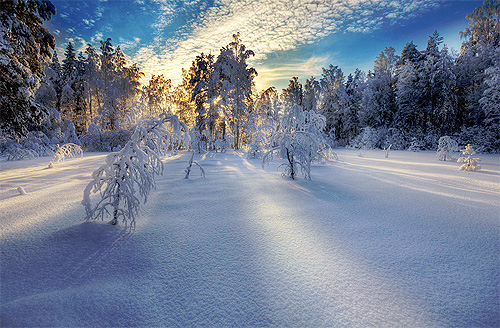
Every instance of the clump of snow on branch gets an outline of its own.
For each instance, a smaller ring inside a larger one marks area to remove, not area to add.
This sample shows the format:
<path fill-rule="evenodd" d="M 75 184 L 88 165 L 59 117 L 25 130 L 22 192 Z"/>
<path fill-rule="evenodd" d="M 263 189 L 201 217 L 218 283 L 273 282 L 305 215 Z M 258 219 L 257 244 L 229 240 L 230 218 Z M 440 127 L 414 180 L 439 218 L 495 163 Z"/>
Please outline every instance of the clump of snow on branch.
<path fill-rule="evenodd" d="M 76 157 L 78 156 L 83 157 L 83 152 L 82 148 L 78 145 L 73 143 L 67 143 L 61 146 L 57 145 L 58 147 L 57 151 L 56 151 L 52 160 L 47 167 L 52 168 L 55 161 L 57 162 L 64 161 L 65 158 L 71 158 Z"/>
<path fill-rule="evenodd" d="M 155 186 L 155 176 L 163 173 L 163 164 L 159 156 L 169 149 L 175 149 L 182 144 L 189 144 L 188 130 L 185 124 L 179 121 L 178 117 L 174 115 L 162 115 L 160 119 L 155 118 L 139 122 L 132 137 L 120 151 L 107 155 L 105 164 L 93 172 L 91 181 L 84 190 L 84 198 L 82 202 L 86 210 L 86 220 L 94 220 L 99 219 L 104 220 L 107 216 L 112 218 L 111 224 L 117 224 L 119 220 L 131 228 L 135 227 L 136 218 L 139 212 L 141 200 L 146 203 L 148 194 Z M 97 197 L 90 197 L 95 193 Z"/>
<path fill-rule="evenodd" d="M 479 158 L 473 158 L 472 156 L 476 153 L 473 148 L 469 143 L 465 148 L 466 149 L 462 149 L 459 151 L 463 154 L 462 155 L 457 161 L 459 163 L 463 163 L 465 164 L 461 165 L 460 170 L 472 171 L 476 171 L 480 169 L 482 167 L 477 163 L 481 162 Z"/>
<path fill-rule="evenodd" d="M 335 155 L 323 137 L 322 132 L 326 125 L 326 120 L 324 116 L 311 111 L 305 111 L 298 105 L 293 105 L 283 117 L 278 128 L 271 137 L 271 144 L 273 147 L 262 157 L 262 165 L 271 161 L 273 157 L 273 153 L 277 152 L 279 156 L 287 161 L 278 167 L 284 166 L 282 176 L 294 179 L 298 173 L 302 174 L 306 180 L 311 180 L 311 162 L 314 160 L 326 160 L 334 158 Z"/>
<path fill-rule="evenodd" d="M 180 120 L 176 115 L 168 115 L 163 112 L 160 116 L 160 121 L 165 125 L 165 129 L 166 133 L 164 137 L 168 149 L 172 149 L 174 152 L 179 149 L 189 149 L 191 138 L 189 133 L 189 129 L 185 123 Z"/>
<path fill-rule="evenodd" d="M 444 136 L 439 139 L 438 143 L 438 147 L 436 155 L 437 159 L 441 161 L 452 160 L 454 160 L 453 156 L 453 152 L 458 150 L 458 144 L 455 140 L 448 136 Z"/>

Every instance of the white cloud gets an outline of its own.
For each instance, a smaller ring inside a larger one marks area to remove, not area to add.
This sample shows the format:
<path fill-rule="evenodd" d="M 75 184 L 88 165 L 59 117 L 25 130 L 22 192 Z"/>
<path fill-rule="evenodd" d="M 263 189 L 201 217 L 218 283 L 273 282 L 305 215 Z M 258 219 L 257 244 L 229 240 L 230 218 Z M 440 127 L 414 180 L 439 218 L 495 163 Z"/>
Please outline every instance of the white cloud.
<path fill-rule="evenodd" d="M 253 61 L 257 65 L 274 52 L 292 50 L 306 44 L 312 44 L 333 33 L 356 32 L 368 33 L 379 28 L 386 22 L 391 24 L 437 6 L 436 0 L 403 0 L 399 1 L 379 0 L 352 0 L 348 1 L 332 0 L 321 3 L 311 0 L 293 2 L 286 0 L 277 1 L 273 0 L 241 0 L 237 1 L 223 0 L 216 0 L 213 6 L 201 12 L 178 31 L 175 37 L 164 38 L 162 32 L 172 20 L 177 9 L 172 2 L 157 0 L 160 7 L 158 20 L 153 24 L 157 37 L 152 49 L 146 47 L 132 56 L 132 60 L 141 66 L 146 75 L 162 73 L 175 80 L 180 77 L 181 69 L 189 67 L 192 61 L 200 52 L 218 54 L 219 49 L 231 42 L 233 33 L 240 32 L 244 44 L 257 53 Z M 264 69 L 263 73 L 272 74 Z M 196 1 L 193 5 L 199 5 Z"/>
<path fill-rule="evenodd" d="M 323 67 L 327 67 L 331 60 L 330 56 L 315 56 L 306 60 L 300 61 L 294 61 L 282 64 L 278 67 L 274 68 L 269 68 L 261 65 L 258 69 L 259 74 L 256 78 L 256 86 L 257 90 L 262 90 L 272 85 L 275 81 L 282 80 L 289 81 L 293 76 L 297 76 L 301 81 L 305 83 L 305 80 L 311 76 L 317 76 L 321 74 Z"/>

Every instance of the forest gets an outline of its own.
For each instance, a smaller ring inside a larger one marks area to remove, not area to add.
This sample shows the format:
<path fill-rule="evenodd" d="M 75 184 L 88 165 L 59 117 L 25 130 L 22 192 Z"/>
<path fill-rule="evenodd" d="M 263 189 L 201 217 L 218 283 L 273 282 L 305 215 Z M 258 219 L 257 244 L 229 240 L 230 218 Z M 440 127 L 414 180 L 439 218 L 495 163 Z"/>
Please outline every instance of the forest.
<path fill-rule="evenodd" d="M 382 149 L 391 145 L 392 149 L 436 150 L 440 136 L 451 136 L 461 145 L 471 144 L 478 152 L 500 152 L 500 27 L 498 23 L 499 1 L 488 0 L 467 15 L 470 27 L 461 33 L 463 42 L 459 53 L 451 53 L 437 30 L 431 35 L 424 49 L 420 49 L 410 40 L 398 55 L 393 47 L 385 47 L 374 60 L 374 69 L 367 72 L 359 70 L 347 75 L 338 66 L 330 65 L 322 69 L 321 78 L 310 77 L 302 84 L 297 77 L 291 77 L 288 87 L 280 91 L 273 86 L 261 91 L 256 90 L 254 80 L 258 72 L 247 63 L 258 49 L 248 50 L 243 42 L 244 36 L 236 32 L 228 44 L 222 46 L 218 54 L 200 54 L 193 59 L 191 66 L 183 69 L 181 83 L 175 86 L 165 72 L 146 78 L 137 64 L 126 63 L 124 52 L 109 39 L 88 45 L 84 53 L 77 53 L 71 41 L 66 45 L 64 54 L 55 53 L 55 38 L 42 24 L 56 13 L 56 8 L 48 0 L 8 0 L 1 4 L 0 91 L 0 153 L 11 158 L 21 158 L 53 154 L 57 144 L 69 142 L 78 144 L 88 151 L 112 151 L 120 149 L 130 138 L 137 122 L 163 114 L 176 115 L 188 127 L 192 142 L 196 141 L 199 149 L 214 149 L 216 144 L 235 149 L 258 149 L 270 147 L 270 135 L 279 128 L 280 119 L 297 105 L 305 111 L 311 111 L 325 117 L 324 136 L 331 147 L 344 146 L 366 149 Z"/>

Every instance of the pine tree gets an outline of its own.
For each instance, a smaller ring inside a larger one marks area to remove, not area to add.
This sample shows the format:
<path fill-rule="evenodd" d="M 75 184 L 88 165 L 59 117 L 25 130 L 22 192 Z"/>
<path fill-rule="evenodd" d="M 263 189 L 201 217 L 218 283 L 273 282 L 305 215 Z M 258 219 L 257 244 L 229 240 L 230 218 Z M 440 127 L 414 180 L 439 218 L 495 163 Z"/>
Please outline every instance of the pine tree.
<path fill-rule="evenodd" d="M 473 171 L 479 170 L 482 167 L 477 163 L 481 162 L 479 158 L 475 158 L 471 157 L 475 154 L 475 151 L 472 146 L 469 143 L 464 149 L 460 150 L 463 156 L 459 157 L 460 158 L 456 161 L 460 163 L 464 163 L 464 164 L 460 166 L 460 170 Z"/>
<path fill-rule="evenodd" d="M 88 108 L 88 112 L 90 121 L 94 121 L 98 114 L 97 110 L 102 104 L 102 98 L 100 94 L 100 80 L 101 82 L 100 58 L 96 50 L 92 45 L 88 44 L 85 52 L 86 56 L 85 67 L 85 93 L 86 101 Z"/>
<path fill-rule="evenodd" d="M 499 47 L 497 58 L 495 62 L 495 65 L 489 68 L 485 72 L 486 76 L 485 81 L 487 87 L 483 94 L 483 97 L 479 101 L 482 107 L 485 117 L 484 123 L 487 127 L 491 127 L 497 130 L 500 129 L 500 60 L 500 49 Z"/>
<path fill-rule="evenodd" d="M 457 59 L 457 65 L 456 69 L 458 102 L 457 109 L 457 126 L 463 126 L 481 125 L 485 119 L 484 112 L 480 110 L 481 106 L 479 102 L 488 86 L 485 82 L 485 71 L 494 65 L 494 61 L 497 56 L 497 52 L 500 46 L 500 25 L 498 21 L 498 17 L 500 10 L 500 1 L 496 0 L 485 0 L 481 6 L 475 8 L 473 12 L 466 15 L 466 17 L 469 21 L 469 27 L 460 33 L 464 40 L 460 51 L 460 55 Z"/>
<path fill-rule="evenodd" d="M 208 96 L 210 76 L 211 76 L 213 70 L 214 56 L 211 54 L 206 55 L 202 53 L 195 58 L 190 69 L 190 76 L 189 85 L 191 88 L 191 100 L 195 103 L 196 107 L 195 111 L 196 113 L 196 127 L 200 133 L 207 128 L 205 122 L 207 120 Z"/>
<path fill-rule="evenodd" d="M 77 69 L 77 62 L 75 50 L 71 42 L 69 42 L 66 48 L 65 55 L 65 59 L 63 60 L 62 71 L 63 78 L 65 82 L 66 83 L 70 85 L 75 74 Z"/>
<path fill-rule="evenodd" d="M 326 118 L 326 129 L 327 133 L 332 133 L 339 140 L 342 136 L 342 117 L 343 113 L 342 102 L 345 98 L 344 76 L 342 70 L 337 66 L 329 65 L 328 69 L 322 68 L 322 77 L 320 81 L 322 93 L 322 99 L 319 112 Z"/>
<path fill-rule="evenodd" d="M 49 0 L 3 0 L 0 7 L 0 40 L 2 40 L 2 46 L 0 50 L 0 128 L 4 133 L 15 137 L 26 135 L 29 129 L 39 125 L 42 120 L 48 113 L 46 109 L 34 103 L 35 92 L 40 85 L 40 81 L 43 76 L 42 64 L 50 59 L 52 50 L 55 46 L 55 39 L 43 25 L 43 20 L 50 20 L 56 12 L 54 5 Z"/>
<path fill-rule="evenodd" d="M 303 106 L 304 110 L 312 111 L 317 112 L 318 110 L 318 105 L 320 97 L 321 88 L 319 82 L 312 75 L 306 82 L 304 85 L 303 100 Z"/>
<path fill-rule="evenodd" d="M 298 81 L 298 77 L 292 77 L 287 88 L 282 90 L 281 99 L 285 107 L 291 107 L 294 105 L 298 105 L 302 107 L 303 99 L 303 91 L 302 84 Z"/>

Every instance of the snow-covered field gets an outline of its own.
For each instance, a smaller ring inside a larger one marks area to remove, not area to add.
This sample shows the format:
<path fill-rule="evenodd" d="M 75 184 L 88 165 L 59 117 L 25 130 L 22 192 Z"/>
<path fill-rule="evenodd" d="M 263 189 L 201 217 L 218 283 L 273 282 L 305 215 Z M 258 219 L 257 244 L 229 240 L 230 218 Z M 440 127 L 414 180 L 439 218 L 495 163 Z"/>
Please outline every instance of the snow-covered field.
<path fill-rule="evenodd" d="M 358 157 L 356 151 L 340 149 L 339 161 L 313 166 L 312 181 L 282 179 L 275 168 L 279 160 L 262 170 L 259 160 L 249 160 L 239 152 L 196 155 L 195 159 L 204 167 L 207 177 L 202 179 L 194 167 L 190 180 L 183 179 L 189 153 L 164 158 L 165 174 L 157 179 L 157 186 L 142 209 L 135 232 L 102 222 L 82 223 L 85 212 L 80 203 L 92 171 L 104 162 L 104 154 L 90 154 L 48 167 L 49 158 L 15 162 L 0 161 L 0 289 L 0 327 L 65 326 L 168 326 L 187 327 L 202 326 L 387 327 L 424 327 L 447 326 L 476 327 L 500 327 L 500 155 L 480 155 L 482 170 L 475 172 L 459 171 L 457 162 L 437 162 L 433 152 L 392 151 L 386 160 L 382 151 L 367 151 L 365 157 Z M 23 187 L 27 194 L 20 196 L 17 187 Z"/>

